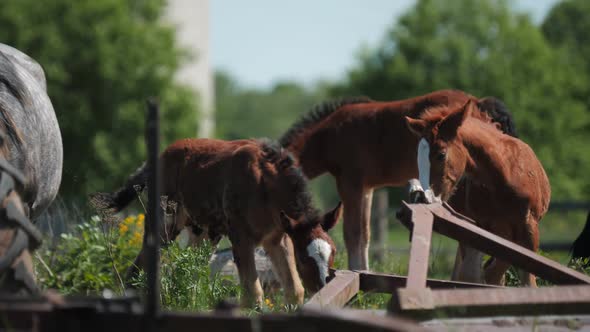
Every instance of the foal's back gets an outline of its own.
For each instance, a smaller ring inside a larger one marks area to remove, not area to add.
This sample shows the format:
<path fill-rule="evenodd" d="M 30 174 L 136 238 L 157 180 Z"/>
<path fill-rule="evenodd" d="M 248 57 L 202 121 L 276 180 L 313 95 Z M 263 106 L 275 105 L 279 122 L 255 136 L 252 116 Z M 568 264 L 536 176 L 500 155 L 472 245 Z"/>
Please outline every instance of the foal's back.
<path fill-rule="evenodd" d="M 264 145 L 258 140 L 246 140 L 226 141 L 211 139 L 184 139 L 171 144 L 162 154 L 162 179 L 163 195 L 167 195 L 172 200 L 178 202 L 188 218 L 187 222 L 205 227 L 217 235 L 228 235 L 232 230 L 257 242 L 271 232 L 275 231 L 278 225 L 273 222 L 271 201 L 267 189 L 274 179 L 269 169 L 268 156 L 264 150 Z"/>
<path fill-rule="evenodd" d="M 496 157 L 491 161 L 494 166 L 495 170 L 490 174 L 494 192 L 496 197 L 502 197 L 508 200 L 513 204 L 526 204 L 536 220 L 541 219 L 547 211 L 551 194 L 551 187 L 543 166 L 530 146 L 521 140 L 505 134 L 494 127 L 471 118 L 467 123 L 472 124 L 470 137 L 476 137 L 487 145 L 487 149 L 493 152 Z"/>
<path fill-rule="evenodd" d="M 185 206 L 195 212 L 199 210 L 228 209 L 223 200 L 234 199 L 236 195 L 253 194 L 249 192 L 255 187 L 260 178 L 258 161 L 262 154 L 260 147 L 255 140 L 245 140 L 227 141 L 212 139 L 183 139 L 172 144 L 162 154 L 162 178 L 164 194 L 174 196 L 178 200 L 182 200 Z"/>

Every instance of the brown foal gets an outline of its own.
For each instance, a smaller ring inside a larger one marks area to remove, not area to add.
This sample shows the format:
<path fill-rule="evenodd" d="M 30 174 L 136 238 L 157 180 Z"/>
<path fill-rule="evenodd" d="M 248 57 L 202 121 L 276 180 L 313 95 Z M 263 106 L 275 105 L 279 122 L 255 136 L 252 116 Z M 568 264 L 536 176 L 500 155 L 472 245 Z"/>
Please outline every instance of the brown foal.
<path fill-rule="evenodd" d="M 248 305 L 262 300 L 262 290 L 255 266 L 254 253 L 255 246 L 262 245 L 268 254 L 285 291 L 287 301 L 294 303 L 303 303 L 304 291 L 300 280 L 308 291 L 316 292 L 324 285 L 334 261 L 335 246 L 327 231 L 335 225 L 341 213 L 341 204 L 323 216 L 314 208 L 306 184 L 306 180 L 288 152 L 272 141 L 266 140 L 246 140 L 226 141 L 211 139 L 184 139 L 171 144 L 161 155 L 162 195 L 166 196 L 168 204 L 162 236 L 164 244 L 175 239 L 181 231 L 188 227 L 198 239 L 209 238 L 215 245 L 223 234 L 229 236 L 241 283 L 244 289 L 243 304 Z M 143 189 L 148 171 L 144 165 L 130 178 L 125 186 L 113 194 L 105 193 L 95 194 L 92 199 L 96 206 L 119 211 L 136 197 L 136 189 Z M 142 248 L 131 274 L 144 265 L 144 252 Z"/>
<path fill-rule="evenodd" d="M 418 159 L 421 182 L 432 186 L 435 195 L 439 195 L 445 201 L 454 198 L 454 208 L 476 221 L 480 227 L 536 252 L 539 247 L 538 223 L 547 211 L 550 199 L 550 185 L 544 169 L 531 148 L 521 140 L 505 134 L 494 125 L 470 115 L 478 111 L 476 103 L 470 100 L 462 106 L 447 107 L 446 111 L 426 112 L 416 119 L 406 117 L 408 127 L 420 140 L 418 150 Z M 501 284 L 505 273 L 509 266 L 507 262 L 497 259 L 490 259 L 483 270 L 486 283 Z M 461 274 L 477 277 L 481 270 L 481 254 L 473 250 L 469 250 L 465 253 L 464 262 L 460 268 Z M 535 276 L 525 272 L 520 275 L 521 280 L 525 285 L 536 286 Z"/>
<path fill-rule="evenodd" d="M 367 98 L 358 98 L 328 102 L 319 105 L 288 130 L 280 140 L 282 145 L 293 153 L 306 176 L 311 179 L 327 172 L 335 177 L 338 191 L 344 205 L 344 239 L 348 254 L 348 265 L 350 269 L 368 270 L 369 266 L 368 250 L 370 237 L 370 216 L 373 192 L 377 188 L 387 186 L 404 186 L 409 179 L 419 176 L 416 161 L 418 138 L 407 128 L 405 116 L 418 117 L 427 110 L 434 110 L 460 106 L 469 100 L 476 101 L 479 110 L 471 115 L 491 122 L 488 114 L 508 132 L 513 132 L 513 122 L 501 102 L 493 98 L 478 99 L 461 91 L 455 90 L 442 90 L 413 98 L 388 102 L 374 102 Z"/>

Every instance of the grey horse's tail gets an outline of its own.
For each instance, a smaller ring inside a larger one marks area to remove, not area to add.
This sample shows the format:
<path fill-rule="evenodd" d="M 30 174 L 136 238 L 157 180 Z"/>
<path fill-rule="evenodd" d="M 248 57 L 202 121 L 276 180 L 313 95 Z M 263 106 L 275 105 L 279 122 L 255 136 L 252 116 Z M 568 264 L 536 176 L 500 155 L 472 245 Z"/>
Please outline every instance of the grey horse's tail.
<path fill-rule="evenodd" d="M 148 171 L 147 164 L 144 162 L 134 173 L 130 175 L 123 187 L 112 193 L 99 192 L 90 195 L 90 202 L 96 209 L 103 210 L 108 210 L 115 213 L 120 211 L 130 204 L 146 186 L 147 182 Z"/>

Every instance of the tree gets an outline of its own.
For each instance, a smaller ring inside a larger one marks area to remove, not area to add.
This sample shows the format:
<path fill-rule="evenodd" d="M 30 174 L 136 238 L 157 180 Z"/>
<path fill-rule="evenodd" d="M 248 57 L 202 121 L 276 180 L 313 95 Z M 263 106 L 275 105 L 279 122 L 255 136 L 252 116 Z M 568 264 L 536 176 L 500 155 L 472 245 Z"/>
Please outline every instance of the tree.
<path fill-rule="evenodd" d="M 548 44 L 538 28 L 533 25 L 527 16 L 512 13 L 505 1 L 481 0 L 421 0 L 388 31 L 382 44 L 361 56 L 358 65 L 349 73 L 347 82 L 334 87 L 333 94 L 364 94 L 380 100 L 402 99 L 439 89 L 450 88 L 461 89 L 480 97 L 492 95 L 502 99 L 513 113 L 520 136 L 526 142 L 531 145 L 541 160 L 550 178 L 554 198 L 581 198 L 590 194 L 590 176 L 582 171 L 582 165 L 590 165 L 590 156 L 584 151 L 590 141 L 584 131 L 590 120 L 582 104 L 571 97 L 572 77 L 576 75 L 576 69 Z"/>
<path fill-rule="evenodd" d="M 590 2 L 583 0 L 567 0 L 559 3 L 551 9 L 541 26 L 542 32 L 553 45 L 560 46 L 566 46 L 571 48 L 571 55 L 585 57 L 587 60 L 590 55 L 590 36 L 587 31 L 590 31 L 590 22 L 588 18 L 590 14 Z"/>
<path fill-rule="evenodd" d="M 269 89 L 244 88 L 227 73 L 219 72 L 215 76 L 216 92 L 216 110 L 217 136 L 227 139 L 234 139 L 266 137 L 278 139 L 299 116 L 309 110 L 312 105 L 320 100 L 322 93 L 313 89 L 308 89 L 294 82 L 279 82 Z"/>
<path fill-rule="evenodd" d="M 0 4 L 0 40 L 23 51 L 38 61 L 46 72 L 48 91 L 60 124 L 64 145 L 64 168 L 61 192 L 65 197 L 84 199 L 84 194 L 97 190 L 107 190 L 121 184 L 129 173 L 135 169 L 145 157 L 144 136 L 144 107 L 147 96 L 156 96 L 160 99 L 163 141 L 168 142 L 175 138 L 191 136 L 196 132 L 197 118 L 195 95 L 187 88 L 174 83 L 173 77 L 186 54 L 177 47 L 173 29 L 160 21 L 166 0 L 100 0 L 90 1 L 50 0 L 3 0 Z"/>

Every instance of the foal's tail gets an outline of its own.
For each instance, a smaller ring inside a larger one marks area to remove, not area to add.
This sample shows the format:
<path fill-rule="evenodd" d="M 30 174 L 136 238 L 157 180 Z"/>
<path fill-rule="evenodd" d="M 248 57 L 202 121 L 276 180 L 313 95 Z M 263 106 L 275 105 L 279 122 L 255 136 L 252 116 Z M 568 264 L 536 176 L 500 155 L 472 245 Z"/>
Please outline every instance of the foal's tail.
<path fill-rule="evenodd" d="M 572 245 L 571 249 L 572 259 L 581 258 L 590 258 L 590 211 L 589 213 L 585 225 L 582 231 Z"/>
<path fill-rule="evenodd" d="M 502 101 L 497 98 L 493 97 L 485 97 L 478 100 L 477 104 L 479 109 L 484 112 L 488 114 L 493 120 L 495 122 L 499 123 L 503 132 L 509 135 L 514 137 L 518 137 L 516 132 L 516 128 L 514 120 L 510 112 L 507 107 Z"/>
<path fill-rule="evenodd" d="M 123 187 L 112 193 L 107 193 L 99 192 L 90 195 L 90 203 L 96 208 L 102 210 L 109 210 L 112 212 L 118 212 L 130 204 L 145 187 L 147 183 L 148 169 L 145 161 L 134 173 L 130 175 Z"/>

